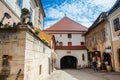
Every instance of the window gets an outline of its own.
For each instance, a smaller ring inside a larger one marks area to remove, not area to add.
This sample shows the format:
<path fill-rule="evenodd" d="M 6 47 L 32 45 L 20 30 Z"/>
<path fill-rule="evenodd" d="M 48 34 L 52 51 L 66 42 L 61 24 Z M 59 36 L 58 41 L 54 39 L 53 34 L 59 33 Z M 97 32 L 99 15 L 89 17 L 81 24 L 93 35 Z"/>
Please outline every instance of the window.
<path fill-rule="evenodd" d="M 71 34 L 68 34 L 68 38 L 71 38 L 72 37 Z"/>
<path fill-rule="evenodd" d="M 101 31 L 102 41 L 105 41 L 106 40 L 105 33 L 105 29 L 104 29 L 102 30 Z"/>
<path fill-rule="evenodd" d="M 45 47 L 43 45 L 43 53 L 45 53 Z"/>
<path fill-rule="evenodd" d="M 50 74 L 50 66 L 51 62 L 50 64 L 50 58 L 48 58 L 48 74 Z"/>
<path fill-rule="evenodd" d="M 114 23 L 114 27 L 115 31 L 116 31 L 120 30 L 120 27 L 119 18 L 117 18 L 112 22 Z"/>
<path fill-rule="evenodd" d="M 40 26 L 41 23 L 41 12 L 39 8 L 39 14 L 38 15 L 39 19 L 38 20 Z"/>
<path fill-rule="evenodd" d="M 68 42 L 68 46 L 72 46 L 72 42 Z"/>
<path fill-rule="evenodd" d="M 96 34 L 94 34 L 94 44 L 97 44 L 97 41 Z"/>
<path fill-rule="evenodd" d="M 81 42 L 81 45 L 84 46 L 84 42 Z"/>
<path fill-rule="evenodd" d="M 32 22 L 33 17 L 32 19 L 33 13 L 33 11 L 31 7 L 30 9 L 30 19 Z"/>
<path fill-rule="evenodd" d="M 23 1 L 24 0 L 17 0 L 17 3 L 20 8 L 21 9 L 22 9 Z"/>
<path fill-rule="evenodd" d="M 82 60 L 85 61 L 85 56 L 86 55 L 82 54 Z"/>
<path fill-rule="evenodd" d="M 59 42 L 59 46 L 63 46 L 63 43 L 61 42 Z"/>
<path fill-rule="evenodd" d="M 39 8 L 39 19 L 41 19 L 41 12 Z"/>
<path fill-rule="evenodd" d="M 92 38 L 90 38 L 90 42 L 89 46 L 92 46 Z"/>
<path fill-rule="evenodd" d="M 41 74 L 42 69 L 42 65 L 40 65 L 39 68 L 39 74 Z"/>

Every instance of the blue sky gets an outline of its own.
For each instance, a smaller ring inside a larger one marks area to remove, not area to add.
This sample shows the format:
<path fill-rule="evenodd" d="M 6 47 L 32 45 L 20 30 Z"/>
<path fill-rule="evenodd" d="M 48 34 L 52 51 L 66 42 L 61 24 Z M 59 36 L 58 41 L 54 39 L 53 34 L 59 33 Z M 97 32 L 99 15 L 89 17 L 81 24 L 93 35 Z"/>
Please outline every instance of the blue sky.
<path fill-rule="evenodd" d="M 115 0 L 41 0 L 42 2 L 43 7 L 45 12 L 46 17 L 44 19 L 44 28 L 45 28 L 49 27 L 57 22 L 65 16 L 65 15 L 75 21 L 87 27 L 90 27 L 91 25 L 99 15 L 102 12 L 108 11 L 114 4 L 117 1 Z"/>

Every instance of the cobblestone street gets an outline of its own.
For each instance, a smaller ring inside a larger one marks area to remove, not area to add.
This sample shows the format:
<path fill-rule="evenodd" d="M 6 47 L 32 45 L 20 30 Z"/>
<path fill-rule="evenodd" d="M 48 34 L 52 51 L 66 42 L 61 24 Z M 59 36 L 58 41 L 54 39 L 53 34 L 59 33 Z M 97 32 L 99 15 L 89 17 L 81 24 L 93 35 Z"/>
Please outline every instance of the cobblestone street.
<path fill-rule="evenodd" d="M 70 69 L 67 69 L 63 70 L 56 70 L 52 73 L 54 74 L 52 74 L 48 77 L 49 78 L 45 80 L 120 80 L 120 73 L 110 72 L 111 73 L 105 72 L 95 72 L 91 69 L 84 69 L 78 70 Z"/>

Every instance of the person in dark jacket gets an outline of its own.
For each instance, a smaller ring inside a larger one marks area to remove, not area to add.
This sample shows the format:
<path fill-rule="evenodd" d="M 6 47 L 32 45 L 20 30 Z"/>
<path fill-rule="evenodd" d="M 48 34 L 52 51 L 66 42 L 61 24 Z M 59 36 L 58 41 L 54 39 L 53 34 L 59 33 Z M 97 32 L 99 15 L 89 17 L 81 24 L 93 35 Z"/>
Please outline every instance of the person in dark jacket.
<path fill-rule="evenodd" d="M 93 67 L 94 71 L 98 71 L 97 66 L 97 62 L 96 57 L 93 57 L 92 62 L 93 63 Z"/>

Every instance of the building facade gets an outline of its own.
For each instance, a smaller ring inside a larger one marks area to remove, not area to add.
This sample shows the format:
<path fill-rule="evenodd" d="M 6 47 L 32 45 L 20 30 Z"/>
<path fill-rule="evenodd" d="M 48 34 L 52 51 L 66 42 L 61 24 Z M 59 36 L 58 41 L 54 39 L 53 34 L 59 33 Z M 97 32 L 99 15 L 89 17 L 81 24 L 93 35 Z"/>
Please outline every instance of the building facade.
<path fill-rule="evenodd" d="M 12 80 L 18 78 L 20 80 L 41 80 L 46 78 L 52 71 L 52 52 L 51 48 L 44 43 L 37 35 L 28 28 L 27 29 L 27 25 L 25 25 L 20 27 L 14 28 L 4 28 L 0 29 L 0 63 L 0 79 L 3 80 Z"/>
<path fill-rule="evenodd" d="M 117 0 L 113 7 L 106 13 L 106 17 L 100 18 L 105 14 L 101 13 L 100 15 L 93 24 L 88 30 L 89 31 L 85 34 L 86 42 L 86 46 L 89 52 L 89 62 L 91 66 L 92 58 L 94 56 L 99 56 L 96 54 L 100 54 L 100 61 L 99 61 L 100 63 L 107 62 L 107 65 L 110 65 L 113 70 L 117 72 L 120 72 L 120 25 L 119 27 L 120 23 L 120 0 Z"/>
<path fill-rule="evenodd" d="M 111 49 L 111 45 L 109 41 L 109 37 L 107 31 L 107 22 L 106 20 L 107 16 L 107 12 L 102 12 L 92 25 L 88 30 L 88 31 L 85 35 L 86 42 L 86 46 L 88 50 L 89 60 L 89 65 L 91 68 L 92 64 L 92 59 L 93 57 L 97 57 L 97 61 L 100 69 L 102 69 L 102 70 L 106 68 L 102 66 L 104 65 L 103 64 L 107 62 L 109 66 L 113 67 L 112 66 L 112 56 L 111 52 L 106 52 L 106 49 L 109 49 L 107 48 Z"/>
<path fill-rule="evenodd" d="M 56 60 L 55 67 L 60 69 L 69 68 L 73 68 L 77 69 L 77 68 L 89 66 L 88 65 L 87 50 L 85 46 L 85 39 L 83 35 L 87 30 L 87 28 L 79 24 L 67 17 L 65 17 L 58 22 L 52 26 L 46 29 L 45 32 L 50 33 L 48 34 L 53 34 L 55 38 L 56 45 L 55 46 L 55 50 L 57 55 Z"/>
<path fill-rule="evenodd" d="M 11 17 L 10 19 L 5 18 L 3 22 L 4 24 L 9 22 L 9 24 L 13 25 L 13 23 L 17 23 L 16 24 L 20 21 L 21 9 L 23 8 L 27 8 L 30 12 L 30 16 L 32 17 L 30 17 L 32 24 L 33 22 L 34 27 L 41 28 L 39 29 L 43 30 L 43 19 L 45 16 L 45 15 L 44 11 L 42 7 L 41 0 L 1 0 L 0 3 L 1 8 L 0 6 L 1 11 L 0 12 L 1 12 L 0 17 L 2 18 L 4 15 L 4 13 L 8 13 Z"/>
<path fill-rule="evenodd" d="M 16 24 L 19 22 L 20 22 L 21 9 L 24 8 L 25 8 L 29 9 L 31 17 L 32 18 L 30 18 L 33 24 L 33 27 L 35 27 L 42 31 L 43 27 L 43 19 L 45 16 L 44 11 L 41 4 L 40 0 L 0 0 L 0 10 L 1 8 L 0 14 L 2 26 L 1 24 L 0 29 L 0 80 L 12 80 L 16 79 L 21 80 L 45 80 L 45 78 L 49 76 L 53 69 L 53 54 L 52 54 L 54 51 L 52 44 L 53 45 L 52 41 L 52 36 L 49 37 L 51 38 L 48 43 L 48 44 L 44 42 L 40 36 L 38 34 L 40 33 L 37 29 L 37 35 L 34 29 L 30 29 L 30 27 L 26 24 L 19 25 L 15 26 L 15 22 Z M 6 14 L 7 12 L 7 16 Z M 5 18 L 4 16 L 5 14 Z M 49 36 L 48 34 L 47 36 Z M 48 45 L 49 44 L 51 45 Z"/>
<path fill-rule="evenodd" d="M 108 22 L 107 26 L 108 24 L 107 28 L 108 26 L 109 37 L 110 35 L 109 39 L 111 43 L 112 47 L 113 60 L 114 70 L 118 72 L 120 72 L 120 0 L 117 0 L 113 7 L 108 11 L 108 19 L 107 17 L 108 21 Z"/>

